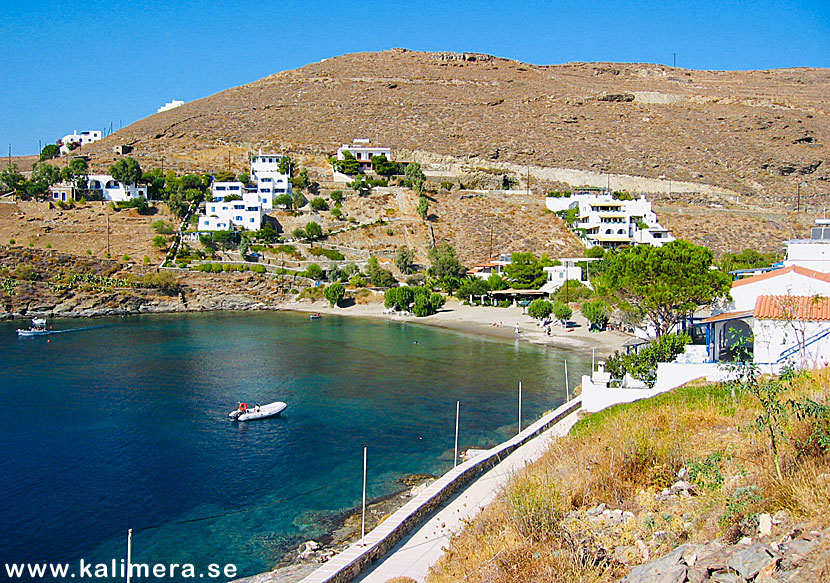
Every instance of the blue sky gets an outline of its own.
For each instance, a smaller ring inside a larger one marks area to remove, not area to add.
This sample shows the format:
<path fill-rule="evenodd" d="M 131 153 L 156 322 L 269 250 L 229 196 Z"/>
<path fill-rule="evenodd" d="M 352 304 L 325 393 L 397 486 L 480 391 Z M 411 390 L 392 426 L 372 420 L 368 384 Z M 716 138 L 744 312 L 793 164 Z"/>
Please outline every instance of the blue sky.
<path fill-rule="evenodd" d="M 650 62 L 671 65 L 675 51 L 678 66 L 694 69 L 763 69 L 801 66 L 830 67 L 830 2 L 810 1 L 627 1 L 456 1 L 384 2 L 360 0 L 354 2 L 217 0 L 153 2 L 144 0 L 71 2 L 6 0 L 0 4 L 0 155 L 20 155 L 37 153 L 39 140 L 47 144 L 74 130 L 117 128 L 147 116 L 170 99 L 194 100 L 271 74 L 346 53 L 404 47 L 409 49 L 483 52 L 536 64 L 554 64 L 575 61 Z"/>

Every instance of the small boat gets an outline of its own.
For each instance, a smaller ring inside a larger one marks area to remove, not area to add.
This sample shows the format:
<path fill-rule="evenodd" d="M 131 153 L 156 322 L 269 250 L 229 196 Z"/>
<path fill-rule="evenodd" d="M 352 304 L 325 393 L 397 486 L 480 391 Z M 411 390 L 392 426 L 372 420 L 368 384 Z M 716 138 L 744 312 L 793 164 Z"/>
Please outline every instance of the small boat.
<path fill-rule="evenodd" d="M 310 315 L 310 319 L 312 319 L 313 320 L 322 318 L 322 314 L 320 313 L 314 313 Z"/>
<path fill-rule="evenodd" d="M 31 319 L 31 325 L 29 329 L 17 329 L 17 335 L 23 337 L 45 335 L 50 334 L 50 330 L 46 329 L 46 319 L 36 318 Z"/>
<path fill-rule="evenodd" d="M 250 408 L 244 403 L 240 403 L 238 408 L 228 414 L 229 418 L 235 421 L 247 421 L 279 416 L 282 411 L 287 407 L 286 403 L 279 401 L 264 405 L 256 405 Z"/>

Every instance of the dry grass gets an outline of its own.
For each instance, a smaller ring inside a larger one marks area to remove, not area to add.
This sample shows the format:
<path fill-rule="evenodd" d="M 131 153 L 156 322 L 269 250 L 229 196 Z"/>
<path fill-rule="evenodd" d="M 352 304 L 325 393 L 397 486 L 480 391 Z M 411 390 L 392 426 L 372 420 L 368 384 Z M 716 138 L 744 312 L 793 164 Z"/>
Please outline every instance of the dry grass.
<path fill-rule="evenodd" d="M 754 422 L 759 412 L 757 401 L 750 394 L 739 392 L 735 401 L 727 388 L 716 384 L 682 388 L 644 401 L 614 407 L 581 420 L 568 437 L 555 442 L 543 458 L 514 478 L 499 498 L 455 538 L 447 554 L 432 570 L 429 582 L 486 581 L 496 583 L 527 581 L 564 582 L 601 582 L 614 580 L 626 574 L 627 566 L 658 557 L 684 542 L 704 542 L 718 537 L 730 543 L 743 536 L 756 534 L 758 513 L 786 510 L 793 519 L 818 527 L 830 525 L 830 457 L 819 448 L 805 444 L 815 425 L 791 418 L 784 428 L 786 439 L 781 450 L 785 480 L 777 480 L 766 435 L 755 430 Z M 809 397 L 824 404 L 830 400 L 830 371 L 824 370 L 794 379 L 784 400 Z M 691 496 L 665 494 L 684 468 L 695 487 Z M 617 521 L 589 517 L 588 511 L 603 502 L 609 508 L 633 513 Z"/>

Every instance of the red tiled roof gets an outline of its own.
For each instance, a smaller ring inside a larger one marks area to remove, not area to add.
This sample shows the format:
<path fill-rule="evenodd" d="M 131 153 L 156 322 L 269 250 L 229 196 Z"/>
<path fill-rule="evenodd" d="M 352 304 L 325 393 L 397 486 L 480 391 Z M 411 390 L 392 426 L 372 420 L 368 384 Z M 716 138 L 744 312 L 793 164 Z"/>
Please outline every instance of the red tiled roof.
<path fill-rule="evenodd" d="M 830 321 L 830 298 L 818 296 L 761 295 L 756 301 L 753 315 L 757 319 L 798 320 L 811 321 Z"/>
<path fill-rule="evenodd" d="M 803 276 L 827 282 L 830 282 L 830 274 L 819 272 L 811 269 L 796 265 L 791 266 L 771 271 L 735 281 L 732 285 L 733 288 L 769 279 L 789 273 L 794 272 Z"/>

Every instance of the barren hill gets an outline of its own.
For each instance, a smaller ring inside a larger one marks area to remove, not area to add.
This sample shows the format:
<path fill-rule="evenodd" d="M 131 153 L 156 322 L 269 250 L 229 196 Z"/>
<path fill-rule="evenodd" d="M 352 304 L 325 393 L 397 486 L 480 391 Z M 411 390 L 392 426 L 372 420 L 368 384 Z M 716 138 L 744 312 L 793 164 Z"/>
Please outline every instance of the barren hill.
<path fill-rule="evenodd" d="M 826 145 L 830 139 L 827 95 L 830 91 L 830 69 L 788 69 L 764 71 L 695 71 L 648 64 L 575 63 L 542 67 L 480 54 L 433 53 L 393 49 L 385 52 L 349 54 L 276 74 L 144 119 L 88 148 L 95 166 L 112 164 L 111 145 L 129 142 L 143 166 L 196 170 L 244 169 L 248 153 L 259 148 L 293 154 L 324 177 L 325 158 L 340 144 L 360 136 L 391 147 L 402 159 L 434 162 L 497 178 L 509 171 L 523 189 L 526 167 L 537 193 L 556 183 L 607 185 L 652 193 L 662 220 L 680 237 L 711 245 L 718 252 L 752 247 L 778 251 L 782 239 L 801 234 L 825 204 L 830 170 Z M 464 255 L 480 257 L 490 230 L 470 215 L 477 200 L 441 200 L 434 207 L 443 210 L 435 235 L 477 244 Z M 519 226 L 501 248 L 520 245 L 523 233 Z M 807 205 L 814 214 L 792 216 L 798 194 L 802 212 Z M 625 185 L 626 176 L 638 177 L 633 188 Z M 764 214 L 772 209 L 781 215 L 771 221 Z M 524 202 L 505 200 L 519 210 Z M 544 211 L 540 200 L 533 211 Z M 559 238 L 564 248 L 574 245 Z"/>
<path fill-rule="evenodd" d="M 395 49 L 378 53 L 349 54 L 273 75 L 138 121 L 98 145 L 99 149 L 116 142 L 134 143 L 138 155 L 167 165 L 225 167 L 228 156 L 259 147 L 330 154 L 339 144 L 354 137 L 367 137 L 391 147 L 552 167 L 563 167 L 712 184 L 746 194 L 795 195 L 795 180 L 805 182 L 804 193 L 825 191 L 829 175 L 826 148 L 830 133 L 826 95 L 830 92 L 830 69 L 792 69 L 741 72 L 695 71 L 648 64 L 574 63 L 543 67 L 479 54 L 431 53 Z"/>

